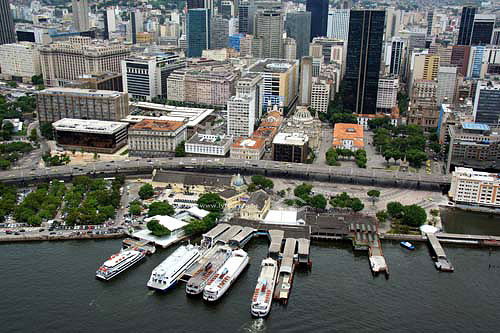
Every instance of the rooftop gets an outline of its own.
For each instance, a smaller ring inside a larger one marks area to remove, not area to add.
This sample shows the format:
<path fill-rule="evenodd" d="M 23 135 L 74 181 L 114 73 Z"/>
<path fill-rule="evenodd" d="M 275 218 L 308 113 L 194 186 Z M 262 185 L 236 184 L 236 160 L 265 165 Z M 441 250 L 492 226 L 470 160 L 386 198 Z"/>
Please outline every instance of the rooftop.
<path fill-rule="evenodd" d="M 66 118 L 64 118 L 57 121 L 52 124 L 53 128 L 57 131 L 65 131 L 80 132 L 102 134 L 112 134 L 128 126 L 127 123 L 107 121 L 93 120 L 89 120 Z"/>
<path fill-rule="evenodd" d="M 49 88 L 42 90 L 37 93 L 42 94 L 55 94 L 78 95 L 89 96 L 100 97 L 116 97 L 121 96 L 127 93 L 107 90 L 83 89 L 77 88 L 55 87 L 52 87 L 54 88 Z"/>
<path fill-rule="evenodd" d="M 185 125 L 185 122 L 181 121 L 163 120 L 143 119 L 142 121 L 134 125 L 129 129 L 134 130 L 139 130 L 160 131 L 175 131 Z"/>
<path fill-rule="evenodd" d="M 232 148 L 238 148 L 255 149 L 259 149 L 259 150 L 263 148 L 265 144 L 265 139 L 251 137 L 253 138 L 239 138 L 232 144 Z"/>
<path fill-rule="evenodd" d="M 262 72 L 283 73 L 288 72 L 291 67 L 297 64 L 298 60 L 275 59 L 267 58 L 269 59 L 264 59 L 257 62 L 248 69 L 249 72 Z"/>
<path fill-rule="evenodd" d="M 228 142 L 232 141 L 232 137 L 223 135 L 213 135 L 196 133 L 185 143 L 190 144 L 204 145 L 211 146 L 225 146 Z"/>
<path fill-rule="evenodd" d="M 334 129 L 333 137 L 334 137 L 333 141 L 333 145 L 342 145 L 342 140 L 352 140 L 354 146 L 359 147 L 363 147 L 364 145 L 363 138 L 364 134 L 363 130 L 363 126 L 359 124 L 336 123 Z"/>
<path fill-rule="evenodd" d="M 462 128 L 468 130 L 485 131 L 489 131 L 490 129 L 490 128 L 487 124 L 477 123 L 468 122 L 464 122 L 463 124 L 462 122 Z"/>
<path fill-rule="evenodd" d="M 258 208 L 257 209 L 261 210 L 263 209 L 265 205 L 267 200 L 269 199 L 269 195 L 263 190 L 259 190 L 253 193 L 252 193 L 250 197 L 245 206 L 250 205 L 254 205 Z"/>
<path fill-rule="evenodd" d="M 309 138 L 306 134 L 298 133 L 287 133 L 281 132 L 283 133 L 278 133 L 273 140 L 273 144 L 278 144 L 295 145 L 299 145 L 301 146 L 307 143 Z"/>

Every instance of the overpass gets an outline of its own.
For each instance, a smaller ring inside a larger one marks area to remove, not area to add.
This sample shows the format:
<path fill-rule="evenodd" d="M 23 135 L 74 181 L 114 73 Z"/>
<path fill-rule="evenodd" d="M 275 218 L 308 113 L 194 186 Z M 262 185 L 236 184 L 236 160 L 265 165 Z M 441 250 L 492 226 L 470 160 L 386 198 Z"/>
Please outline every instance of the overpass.
<path fill-rule="evenodd" d="M 224 158 L 189 157 L 181 158 L 133 158 L 128 160 L 105 162 L 97 162 L 75 166 L 64 166 L 30 169 L 14 169 L 0 172 L 0 181 L 5 183 L 20 184 L 35 182 L 44 182 L 52 179 L 71 180 L 74 176 L 84 175 L 105 177 L 119 175 L 150 175 L 154 169 L 172 170 L 205 173 L 225 173 L 249 175 L 261 174 L 270 177 L 301 179 L 305 181 L 318 181 L 392 187 L 410 187 L 443 190 L 449 186 L 451 178 L 445 175 L 419 174 L 394 171 L 329 166 L 281 162 L 265 160 L 249 161 Z"/>

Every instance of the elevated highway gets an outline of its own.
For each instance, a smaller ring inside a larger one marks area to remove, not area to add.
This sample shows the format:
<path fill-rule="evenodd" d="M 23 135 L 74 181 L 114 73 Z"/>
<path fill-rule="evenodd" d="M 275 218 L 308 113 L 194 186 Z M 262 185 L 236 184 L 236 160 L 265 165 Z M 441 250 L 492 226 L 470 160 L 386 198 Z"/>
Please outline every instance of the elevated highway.
<path fill-rule="evenodd" d="M 383 170 L 325 166 L 271 161 L 266 160 L 254 161 L 237 160 L 224 158 L 185 157 L 181 158 L 161 158 L 149 159 L 145 158 L 108 162 L 97 162 L 76 166 L 62 166 L 45 168 L 25 169 L 16 169 L 0 172 L 0 181 L 13 184 L 18 183 L 44 182 L 52 179 L 71 180 L 74 176 L 85 175 L 103 177 L 121 175 L 150 175 L 154 169 L 172 170 L 205 173 L 239 173 L 245 175 L 261 174 L 265 176 L 309 180 L 358 184 L 393 187 L 411 187 L 444 190 L 449 186 L 451 177 L 443 175 L 426 175 Z"/>

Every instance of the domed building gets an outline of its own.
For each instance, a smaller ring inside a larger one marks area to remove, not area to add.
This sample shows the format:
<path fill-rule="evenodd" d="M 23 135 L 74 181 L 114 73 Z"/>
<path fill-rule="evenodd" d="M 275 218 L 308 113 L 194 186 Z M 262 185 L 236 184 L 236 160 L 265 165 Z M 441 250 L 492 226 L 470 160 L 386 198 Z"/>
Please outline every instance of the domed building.
<path fill-rule="evenodd" d="M 309 111 L 306 106 L 297 106 L 296 110 L 293 115 L 289 118 L 285 120 L 285 124 L 283 127 L 283 132 L 297 133 L 306 134 L 309 138 L 309 144 L 310 148 L 314 150 L 319 148 L 321 135 L 321 122 L 317 116 L 313 117 Z"/>

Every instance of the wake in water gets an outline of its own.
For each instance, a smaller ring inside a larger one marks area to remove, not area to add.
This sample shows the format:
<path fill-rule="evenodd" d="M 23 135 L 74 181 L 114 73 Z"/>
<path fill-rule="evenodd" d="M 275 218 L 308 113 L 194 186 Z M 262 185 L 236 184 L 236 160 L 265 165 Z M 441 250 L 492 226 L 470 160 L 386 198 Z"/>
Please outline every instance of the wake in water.
<path fill-rule="evenodd" d="M 265 323 L 265 319 L 261 318 L 257 318 L 259 319 L 253 319 L 252 321 L 248 322 L 242 326 L 241 331 L 244 332 L 254 333 L 259 332 L 265 332 L 267 328 L 266 329 Z"/>

